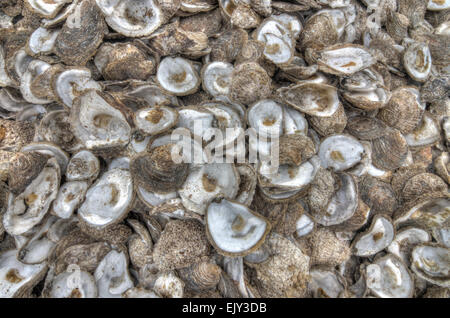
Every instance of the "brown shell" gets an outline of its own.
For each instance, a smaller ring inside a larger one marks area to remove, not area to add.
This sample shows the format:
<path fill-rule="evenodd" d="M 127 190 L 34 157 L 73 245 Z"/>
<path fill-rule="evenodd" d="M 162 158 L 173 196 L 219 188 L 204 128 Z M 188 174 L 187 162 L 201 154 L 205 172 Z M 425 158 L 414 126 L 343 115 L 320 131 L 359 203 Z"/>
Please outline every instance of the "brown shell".
<path fill-rule="evenodd" d="M 290 134 L 281 136 L 279 140 L 279 147 L 280 151 L 279 156 L 279 161 L 281 165 L 286 164 L 294 165 L 298 166 L 312 157 L 315 153 L 315 146 L 312 140 L 308 137 L 302 134 Z"/>
<path fill-rule="evenodd" d="M 330 15 L 326 14 L 320 14 L 314 16 L 307 20 L 303 30 L 299 41 L 297 45 L 297 49 L 301 50 L 305 50 L 307 48 L 311 48 L 315 50 L 320 50 L 326 47 L 337 43 L 339 36 L 335 27 L 332 19 Z"/>
<path fill-rule="evenodd" d="M 360 116 L 349 117 L 346 128 L 350 134 L 361 140 L 366 140 L 370 141 L 377 138 L 384 136 L 387 132 L 387 125 L 383 122 L 377 119 L 372 117 Z"/>
<path fill-rule="evenodd" d="M 97 243 L 85 244 L 81 244 L 73 245 L 67 248 L 60 254 L 56 260 L 55 267 L 55 274 L 57 275 L 65 271 L 69 265 L 76 264 L 80 269 L 88 272 L 93 273 L 98 265 L 107 253 L 111 252 L 111 247 L 107 243 L 103 242 L 95 242 Z"/>
<path fill-rule="evenodd" d="M 450 172 L 449 174 L 450 168 L 450 164 L 449 157 L 448 153 L 443 153 L 435 159 L 434 164 L 434 168 L 437 174 L 444 180 L 448 183 L 450 183 Z"/>
<path fill-rule="evenodd" d="M 42 170 L 46 164 L 49 157 L 48 155 L 45 155 L 38 152 L 28 152 L 24 153 L 17 153 L 12 159 L 9 166 L 8 177 L 8 183 L 10 191 L 16 195 L 21 193 L 39 174 Z"/>
<path fill-rule="evenodd" d="M 200 257 L 209 255 L 210 251 L 210 246 L 207 239 L 204 226 L 199 221 L 191 219 L 186 220 L 172 220 L 167 224 L 158 241 L 154 246 L 153 257 L 155 263 L 160 270 L 166 270 L 183 268 L 191 265 L 197 262 Z"/>
<path fill-rule="evenodd" d="M 228 30 L 227 30 L 217 36 L 216 38 L 210 39 L 209 45 L 211 49 L 210 57 L 211 61 L 218 61 L 231 62 L 235 60 L 242 48 L 248 40 L 248 35 L 246 31 L 238 28 L 233 28 Z"/>
<path fill-rule="evenodd" d="M 219 33 L 222 25 L 222 17 L 220 13 L 220 9 L 218 7 L 217 9 L 207 12 L 200 13 L 198 14 L 180 19 L 180 23 L 179 26 L 183 29 L 187 31 L 194 32 L 201 32 L 205 34 L 209 37 Z"/>
<path fill-rule="evenodd" d="M 282 203 L 271 202 L 266 199 L 261 192 L 261 189 L 257 188 L 252 204 L 250 205 L 250 209 L 254 211 L 268 219 L 272 226 L 276 227 L 279 222 L 283 219 L 288 207 L 288 204 Z"/>
<path fill-rule="evenodd" d="M 404 137 L 401 132 L 395 129 L 389 129 L 386 135 L 382 137 L 377 138 L 372 141 L 373 145 L 372 160 L 373 164 L 377 167 L 384 170 L 394 170 L 398 168 L 403 164 L 407 157 L 408 153 L 408 146 L 406 141 Z"/>
<path fill-rule="evenodd" d="M 395 192 L 396 192 L 397 196 L 401 197 L 402 191 L 407 181 L 414 176 L 422 173 L 425 172 L 425 169 L 419 165 L 413 165 L 406 167 L 402 167 L 396 170 L 396 171 L 393 175 L 391 182 L 392 187 Z"/>
<path fill-rule="evenodd" d="M 4 150 L 13 151 L 19 151 L 24 145 L 29 143 L 33 141 L 35 130 L 34 125 L 30 122 L 13 121 L 0 118 L 0 149 Z"/>
<path fill-rule="evenodd" d="M 178 272 L 181 278 L 185 283 L 186 288 L 196 291 L 202 291 L 206 290 L 213 289 L 217 286 L 221 278 L 222 269 L 217 265 L 211 262 L 203 261 L 204 262 L 197 263 L 185 268 L 179 269 Z"/>
<path fill-rule="evenodd" d="M 266 242 L 272 256 L 265 262 L 253 265 L 256 272 L 253 280 L 262 297 L 305 297 L 306 286 L 309 279 L 309 274 L 310 258 L 302 252 L 299 247 L 288 239 L 278 234 L 273 233 L 267 238 Z"/>
<path fill-rule="evenodd" d="M 384 108 L 381 109 L 377 116 L 380 119 L 390 126 L 397 129 L 406 134 L 411 132 L 415 129 L 422 119 L 423 111 L 419 106 L 416 100 L 416 96 L 412 93 L 404 88 L 399 88 L 392 92 L 392 95 L 389 101 Z"/>
<path fill-rule="evenodd" d="M 146 80 L 156 71 L 156 67 L 154 59 L 150 58 L 136 46 L 128 43 L 117 43 L 112 48 L 108 55 L 108 61 L 102 70 L 100 70 L 103 76 L 107 80 L 125 80 L 129 79 Z"/>
<path fill-rule="evenodd" d="M 103 16 L 100 10 L 97 6 L 94 0 L 84 0 L 77 5 L 81 7 L 78 15 L 70 22 L 67 20 L 58 36 L 57 36 L 54 49 L 57 56 L 67 65 L 85 65 L 88 60 L 95 54 L 98 47 L 102 42 L 104 34 L 107 29 Z M 78 27 L 71 27 L 71 24 L 79 24 Z"/>
<path fill-rule="evenodd" d="M 336 111 L 332 115 L 328 117 L 308 116 L 309 122 L 314 129 L 318 133 L 322 136 L 327 136 L 335 134 L 339 134 L 343 132 L 347 124 L 347 116 L 344 107 L 340 104 Z"/>
<path fill-rule="evenodd" d="M 244 29 L 248 29 L 255 28 L 260 24 L 261 20 L 260 16 L 256 13 L 249 7 L 246 5 L 237 5 L 233 12 L 231 16 L 231 24 L 236 27 Z"/>
<path fill-rule="evenodd" d="M 150 48 L 161 56 L 165 56 L 179 54 L 183 54 L 195 58 L 205 55 L 209 53 L 208 44 L 208 38 L 206 34 L 202 32 L 194 32 L 188 31 L 179 27 L 179 21 L 175 21 L 175 22 L 162 27 L 160 31 L 150 36 L 148 44 Z"/>
<path fill-rule="evenodd" d="M 177 164 L 173 162 L 171 155 L 172 148 L 175 144 L 167 144 L 152 149 L 150 153 L 145 152 L 138 154 L 131 159 L 130 164 L 130 171 L 133 177 L 135 184 L 142 187 L 148 191 L 154 192 L 165 193 L 176 191 L 183 184 L 187 177 L 189 164 L 184 163 Z"/>
<path fill-rule="evenodd" d="M 447 184 L 441 178 L 434 174 L 430 173 L 422 173 L 414 176 L 409 179 L 405 184 L 402 191 L 403 199 L 406 201 L 410 201 L 415 199 L 426 193 L 439 192 L 446 192 L 448 188 Z"/>
<path fill-rule="evenodd" d="M 269 97 L 272 91 L 271 85 L 272 81 L 267 73 L 259 64 L 252 62 L 245 62 L 237 66 L 236 66 L 232 73 L 230 89 L 230 98 L 234 101 L 245 105 L 249 105 L 262 99 Z"/>
<path fill-rule="evenodd" d="M 339 181 L 331 171 L 321 168 L 320 167 L 313 181 L 310 186 L 308 193 L 307 201 L 312 214 L 322 214 L 327 207 L 330 201 L 334 195 L 337 187 L 339 187 Z"/>
<path fill-rule="evenodd" d="M 336 231 L 356 231 L 363 227 L 367 222 L 370 216 L 371 208 L 360 199 L 356 210 L 352 217 L 344 222 L 330 227 L 331 228 Z"/>
<path fill-rule="evenodd" d="M 404 15 L 400 13 L 396 12 L 392 10 L 388 10 L 387 13 L 386 28 L 387 32 L 396 42 L 400 43 L 404 38 L 408 37 L 408 29 L 410 22 L 408 18 Z"/>
<path fill-rule="evenodd" d="M 57 101 L 57 97 L 54 93 L 52 85 L 54 79 L 57 74 L 61 73 L 64 69 L 63 65 L 57 64 L 52 66 L 41 74 L 36 76 L 33 80 L 30 85 L 30 90 L 35 97 L 44 99 L 53 100 Z"/>
<path fill-rule="evenodd" d="M 103 228 L 96 228 L 90 225 L 79 217 L 79 226 L 80 230 L 89 236 L 96 240 L 100 240 L 105 241 L 113 245 L 125 244 L 132 232 L 130 228 L 123 224 L 112 224 Z"/>
<path fill-rule="evenodd" d="M 130 236 L 128 240 L 128 251 L 130 258 L 131 263 L 137 268 L 141 268 L 146 264 L 152 262 L 152 253 L 153 243 L 150 235 L 146 228 L 138 221 L 134 219 L 128 219 L 128 224 L 134 229 L 135 233 Z"/>
<path fill-rule="evenodd" d="M 348 242 L 343 241 L 337 238 L 334 232 L 325 227 L 319 227 L 314 230 L 312 234 L 304 238 L 305 242 L 310 248 L 311 266 L 318 265 L 322 265 L 334 267 L 342 263 L 351 257 L 351 253 Z"/>
<path fill-rule="evenodd" d="M 243 46 L 238 55 L 235 62 L 237 64 L 239 64 L 247 61 L 260 62 L 263 60 L 263 56 L 264 48 L 265 47 L 264 43 L 259 41 L 253 40 L 248 40 Z"/>
<path fill-rule="evenodd" d="M 420 90 L 421 96 L 421 100 L 426 103 L 431 103 L 437 101 L 443 97 L 441 96 L 448 96 L 450 91 L 450 77 L 434 77 L 430 76 L 426 82 L 422 85 Z"/>
<path fill-rule="evenodd" d="M 286 211 L 278 223 L 273 229 L 273 231 L 287 237 L 293 235 L 296 230 L 296 225 L 297 221 L 305 212 L 303 205 L 299 202 L 296 201 L 289 203 Z"/>
<path fill-rule="evenodd" d="M 381 214 L 391 216 L 398 207 L 398 200 L 395 193 L 390 184 L 382 181 L 376 178 L 370 176 L 366 176 L 360 183 L 359 186 L 361 198 L 371 209 L 373 214 Z"/>

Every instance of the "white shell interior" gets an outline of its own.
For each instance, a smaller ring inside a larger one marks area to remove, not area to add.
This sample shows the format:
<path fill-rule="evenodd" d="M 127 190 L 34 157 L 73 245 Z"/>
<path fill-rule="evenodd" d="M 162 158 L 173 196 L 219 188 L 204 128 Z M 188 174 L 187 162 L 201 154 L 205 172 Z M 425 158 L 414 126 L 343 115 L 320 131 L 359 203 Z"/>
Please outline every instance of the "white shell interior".
<path fill-rule="evenodd" d="M 355 165 L 361 161 L 364 153 L 364 147 L 358 140 L 352 137 L 344 135 L 336 135 L 325 138 L 320 145 L 318 154 L 321 160 L 322 167 L 327 168 L 332 168 L 336 171 L 343 171 Z"/>
<path fill-rule="evenodd" d="M 394 229 L 392 223 L 387 219 L 383 217 L 376 217 L 373 222 L 369 230 L 363 235 L 354 243 L 355 255 L 366 257 L 373 255 L 386 248 L 391 243 L 394 238 Z"/>
<path fill-rule="evenodd" d="M 199 84 L 200 79 L 197 72 L 189 61 L 180 57 L 171 58 L 173 57 L 166 57 L 160 61 L 157 71 L 157 80 L 161 87 L 172 94 L 182 96 L 193 92 Z"/>
<path fill-rule="evenodd" d="M 98 294 L 97 287 L 93 276 L 89 273 L 85 271 L 79 270 L 75 270 L 72 272 L 64 272 L 60 274 L 55 277 L 52 284 L 52 288 L 49 295 L 53 298 L 70 298 L 74 297 L 79 298 L 96 298 Z"/>
<path fill-rule="evenodd" d="M 177 113 L 174 109 L 167 107 L 161 106 L 157 108 L 146 108 L 140 109 L 136 112 L 135 116 L 135 120 L 136 126 L 146 134 L 153 135 L 160 133 L 176 124 L 177 117 Z M 154 113 L 157 112 L 158 116 L 156 119 Z"/>
<path fill-rule="evenodd" d="M 75 181 L 90 180 L 95 178 L 98 174 L 100 170 L 100 163 L 98 158 L 91 152 L 87 150 L 81 150 L 72 156 L 67 166 L 66 176 L 66 180 L 71 181 Z"/>
<path fill-rule="evenodd" d="M 203 86 L 206 91 L 211 95 L 215 97 L 222 95 L 227 96 L 229 92 L 229 88 L 231 83 L 231 75 L 233 71 L 233 65 L 229 63 L 218 61 L 207 64 L 203 71 Z"/>
<path fill-rule="evenodd" d="M 248 210 L 246 206 L 223 199 L 220 203 L 212 202 L 209 206 L 206 213 L 207 221 L 206 225 L 211 236 L 218 248 L 228 253 L 242 253 L 254 247 L 262 238 L 266 231 L 267 225 L 266 221 Z"/>
<path fill-rule="evenodd" d="M 74 212 L 84 199 L 89 184 L 85 181 L 70 181 L 63 184 L 60 188 L 57 196 L 53 203 L 52 211 L 58 216 L 65 219 L 70 218 Z"/>
<path fill-rule="evenodd" d="M 117 221 L 126 214 L 133 200 L 133 189 L 131 173 L 127 170 L 117 168 L 105 172 L 89 189 L 86 194 L 86 199 L 78 210 L 79 217 L 92 226 L 103 227 Z"/>

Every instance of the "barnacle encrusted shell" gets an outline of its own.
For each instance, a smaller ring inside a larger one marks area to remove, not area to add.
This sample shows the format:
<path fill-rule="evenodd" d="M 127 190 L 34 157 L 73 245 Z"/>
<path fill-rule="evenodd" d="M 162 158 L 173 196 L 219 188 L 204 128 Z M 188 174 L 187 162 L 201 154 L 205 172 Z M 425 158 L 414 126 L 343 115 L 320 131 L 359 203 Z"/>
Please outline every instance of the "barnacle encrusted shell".
<path fill-rule="evenodd" d="M 154 247 L 153 255 L 153 259 L 155 263 L 160 270 L 165 270 L 183 268 L 191 265 L 197 262 L 200 257 L 208 255 L 210 251 L 210 247 L 205 232 L 203 224 L 196 220 L 192 219 L 186 220 L 173 220 L 168 223 Z"/>
<path fill-rule="evenodd" d="M 219 253 L 229 256 L 244 256 L 257 249 L 263 243 L 266 236 L 269 232 L 271 228 L 270 223 L 263 217 L 241 204 L 224 199 L 217 202 L 214 201 L 209 204 L 205 214 L 206 232 L 209 240 Z"/>

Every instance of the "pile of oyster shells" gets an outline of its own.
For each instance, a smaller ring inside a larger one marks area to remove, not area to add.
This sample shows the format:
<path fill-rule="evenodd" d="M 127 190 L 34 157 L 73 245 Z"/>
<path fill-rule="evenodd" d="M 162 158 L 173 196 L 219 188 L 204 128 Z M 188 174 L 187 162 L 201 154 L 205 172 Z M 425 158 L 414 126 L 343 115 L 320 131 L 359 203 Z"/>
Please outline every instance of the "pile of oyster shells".
<path fill-rule="evenodd" d="M 12 0 L 0 1 L 0 297 L 450 297 L 450 199 L 448 191 L 450 160 L 448 149 L 450 134 L 450 0 Z M 258 148 L 258 163 L 174 163 L 171 132 L 180 127 L 192 129 L 201 120 L 203 144 L 190 135 L 187 143 L 203 152 L 206 143 L 216 141 L 206 128 L 216 128 L 225 132 L 227 128 L 253 128 L 262 136 L 279 133 L 279 169 L 267 173 L 272 141 L 254 141 L 238 132 L 219 142 L 224 148 L 242 137 L 246 142 L 245 150 L 227 150 L 221 155 L 236 158 Z"/>

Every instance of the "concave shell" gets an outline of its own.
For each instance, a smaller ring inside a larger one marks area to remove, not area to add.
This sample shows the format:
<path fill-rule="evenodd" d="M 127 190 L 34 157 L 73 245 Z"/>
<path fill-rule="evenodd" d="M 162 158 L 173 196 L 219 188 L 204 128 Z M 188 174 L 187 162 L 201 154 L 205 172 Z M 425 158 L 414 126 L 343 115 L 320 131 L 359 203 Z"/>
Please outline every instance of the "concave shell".
<path fill-rule="evenodd" d="M 142 153 L 135 156 L 131 159 L 130 166 L 130 171 L 133 176 L 133 179 L 136 185 L 142 187 L 148 191 L 152 191 L 160 193 L 168 193 L 178 190 L 187 178 L 189 166 L 187 163 L 175 163 L 172 158 L 172 152 L 175 147 L 174 143 L 165 145 L 154 148 L 150 153 Z"/>
<path fill-rule="evenodd" d="M 427 6 L 427 10 L 434 11 L 439 11 L 446 10 L 450 8 L 450 1 L 446 0 L 429 0 Z"/>
<path fill-rule="evenodd" d="M 26 265 L 17 260 L 17 250 L 10 250 L 0 254 L 0 277 L 3 277 L 0 281 L 0 295 L 2 298 L 21 297 L 31 293 L 31 290 L 45 274 L 47 270 L 47 266 L 45 262 L 34 265 Z"/>
<path fill-rule="evenodd" d="M 52 212 L 58 216 L 65 219 L 70 218 L 78 207 L 84 200 L 88 185 L 87 181 L 70 181 L 61 185 L 57 196 L 53 202 Z"/>
<path fill-rule="evenodd" d="M 64 25 L 56 38 L 54 52 L 66 65 L 84 65 L 95 53 L 98 47 L 101 43 L 106 29 L 106 25 L 102 16 L 101 12 L 93 0 L 82 0 L 75 8 L 73 12 L 68 16 Z"/>
<path fill-rule="evenodd" d="M 400 259 L 392 254 L 388 254 L 385 256 L 378 259 L 373 263 L 367 266 L 365 272 L 367 286 L 373 294 L 381 298 L 407 298 L 412 297 L 414 290 L 414 282 L 413 277 Z"/>
<path fill-rule="evenodd" d="M 118 43 L 114 44 L 104 43 L 99 49 L 95 57 L 94 62 L 96 66 L 106 80 L 124 80 L 131 79 L 146 80 L 156 71 L 154 60 L 150 58 L 136 46 L 129 43 Z"/>
<path fill-rule="evenodd" d="M 271 228 L 270 223 L 263 217 L 254 212 L 245 206 L 238 203 L 226 199 L 222 199 L 217 202 L 214 201 L 210 203 L 205 214 L 205 219 L 207 234 L 209 240 L 219 253 L 228 256 L 244 256 L 259 248 L 264 241 Z"/>
<path fill-rule="evenodd" d="M 155 31 L 162 23 L 163 16 L 159 5 L 152 0 L 139 0 L 131 2 L 124 0 L 117 0 L 113 1 L 107 0 L 96 0 L 97 5 L 105 16 L 106 23 L 115 31 L 129 37 L 140 37 L 149 35 Z"/>
<path fill-rule="evenodd" d="M 250 106 L 247 112 L 247 119 L 250 127 L 254 128 L 259 136 L 272 137 L 281 135 L 283 127 L 282 125 L 283 119 L 283 108 L 279 104 L 272 100 L 267 99 L 263 99 L 254 104 Z"/>
<path fill-rule="evenodd" d="M 94 227 L 103 228 L 109 225 L 120 222 L 128 213 L 134 198 L 133 193 L 133 185 L 131 175 L 129 171 L 117 168 L 106 172 L 89 188 L 86 194 L 86 199 L 78 210 L 78 216 L 90 226 Z"/>
<path fill-rule="evenodd" d="M 8 205 L 8 209 L 3 217 L 3 223 L 6 231 L 12 235 L 20 235 L 25 233 L 31 229 L 42 220 L 48 211 L 51 203 L 56 197 L 60 181 L 60 169 L 56 159 L 50 158 L 37 176 L 25 189 L 22 193 L 15 197 L 10 194 Z"/>
<path fill-rule="evenodd" d="M 318 266 L 310 269 L 310 275 L 311 279 L 308 284 L 308 289 L 314 298 L 337 298 L 344 297 L 346 292 L 346 286 L 345 281 L 340 274 L 331 269 L 322 266 Z"/>
<path fill-rule="evenodd" d="M 138 110 L 135 114 L 133 118 L 136 126 L 143 134 L 148 135 L 154 135 L 162 133 L 173 127 L 177 123 L 178 119 L 178 112 L 172 108 L 163 106 L 156 106 L 158 107 L 146 108 L 142 108 Z"/>
<path fill-rule="evenodd" d="M 419 244 L 424 243 L 431 241 L 431 235 L 426 231 L 420 228 L 414 227 L 407 227 L 403 228 L 397 232 L 394 239 L 391 243 L 387 248 L 387 251 L 401 258 L 406 265 L 410 265 L 410 259 L 411 252 L 414 247 Z"/>
<path fill-rule="evenodd" d="M 85 271 L 75 270 L 72 272 L 65 272 L 58 275 L 53 279 L 52 284 L 52 288 L 49 295 L 52 298 L 95 298 L 98 296 L 98 292 L 96 284 L 93 276 L 89 273 Z"/>
<path fill-rule="evenodd" d="M 125 253 L 112 250 L 103 259 L 95 270 L 94 276 L 98 289 L 98 297 L 103 298 L 116 298 L 121 297 L 122 293 L 135 286 L 131 279 L 128 269 L 128 261 Z"/>
<path fill-rule="evenodd" d="M 230 88 L 231 81 L 231 77 L 233 70 L 233 65 L 229 63 L 217 61 L 205 65 L 202 70 L 202 85 L 204 90 L 214 97 L 221 96 L 228 96 Z"/>
<path fill-rule="evenodd" d="M 361 160 L 364 153 L 364 148 L 355 138 L 345 135 L 334 135 L 323 140 L 320 145 L 318 154 L 321 160 L 321 166 L 325 168 L 331 167 L 335 171 L 343 171 L 357 164 Z"/>
<path fill-rule="evenodd" d="M 233 199 L 237 194 L 239 187 L 239 175 L 236 170 L 234 164 L 206 164 L 199 167 L 192 167 L 186 180 L 178 192 L 186 209 L 191 210 L 199 214 L 204 214 L 208 203 L 218 196 L 225 196 L 226 198 Z"/>
<path fill-rule="evenodd" d="M 75 98 L 83 94 L 84 91 L 88 89 L 101 89 L 101 86 L 91 78 L 91 71 L 86 68 L 73 67 L 63 71 L 59 74 L 55 74 L 52 85 L 54 92 L 55 96 L 66 106 L 70 108 L 72 107 Z"/>
<path fill-rule="evenodd" d="M 450 284 L 450 276 L 449 272 L 450 264 L 450 248 L 434 244 L 421 244 L 414 248 L 411 253 L 411 268 L 415 274 L 433 284 L 443 287 L 449 288 Z"/>
<path fill-rule="evenodd" d="M 337 44 L 339 45 L 332 46 L 318 52 L 317 63 L 320 71 L 339 76 L 348 76 L 371 66 L 376 62 L 369 51 L 365 47 L 352 44 Z"/>
<path fill-rule="evenodd" d="M 33 12 L 38 14 L 40 16 L 48 18 L 53 18 L 65 4 L 68 0 L 55 0 L 51 1 L 41 0 L 25 0 L 24 2 L 27 7 Z"/>
<path fill-rule="evenodd" d="M 277 92 L 280 99 L 285 103 L 300 111 L 313 116 L 326 117 L 333 115 L 337 111 L 340 104 L 337 93 L 337 89 L 333 86 L 325 84 L 313 83 L 301 83 L 286 87 L 280 88 Z"/>
<path fill-rule="evenodd" d="M 129 141 L 131 137 L 131 128 L 127 120 L 122 111 L 114 107 L 114 102 L 104 93 L 93 90 L 88 90 L 82 95 L 74 100 L 74 104 L 70 111 L 71 129 L 74 134 L 85 146 L 89 150 L 99 150 L 117 147 L 124 147 Z"/>
<path fill-rule="evenodd" d="M 190 61 L 180 57 L 166 57 L 159 63 L 157 71 L 157 80 L 160 86 L 166 91 L 177 96 L 183 96 L 192 94 L 199 88 L 201 81 L 197 72 L 193 65 Z"/>
<path fill-rule="evenodd" d="M 51 103 L 52 100 L 47 98 L 40 98 L 36 96 L 33 92 L 31 88 L 33 82 L 35 81 L 47 71 L 52 67 L 47 63 L 40 60 L 32 60 L 28 65 L 26 69 L 21 78 L 20 85 L 20 90 L 24 99 L 29 103 L 38 104 L 46 104 Z"/>
<path fill-rule="evenodd" d="M 30 55 L 45 54 L 51 53 L 55 45 L 56 39 L 60 31 L 61 30 L 56 30 L 48 29 L 41 27 L 39 27 L 31 34 L 26 47 L 27 51 Z"/>
<path fill-rule="evenodd" d="M 415 81 L 424 82 L 426 81 L 431 71 L 432 63 L 432 57 L 429 49 L 427 45 L 423 43 L 413 43 L 407 47 L 404 53 L 403 58 L 403 63 L 405 68 L 407 72 Z"/>
<path fill-rule="evenodd" d="M 450 157 L 448 152 L 442 152 L 434 161 L 434 168 L 436 173 L 444 180 L 448 183 L 450 183 L 450 175 L 449 170 L 450 172 L 450 167 L 449 163 L 450 161 Z"/>
<path fill-rule="evenodd" d="M 368 257 L 377 253 L 389 246 L 394 238 L 395 234 L 394 228 L 391 220 L 387 217 L 380 215 L 378 215 L 373 218 L 372 223 L 369 229 L 357 236 L 354 240 L 352 244 L 352 248 L 355 255 L 362 257 Z"/>

